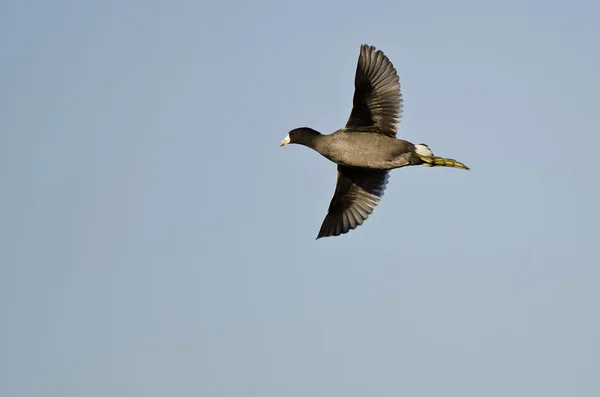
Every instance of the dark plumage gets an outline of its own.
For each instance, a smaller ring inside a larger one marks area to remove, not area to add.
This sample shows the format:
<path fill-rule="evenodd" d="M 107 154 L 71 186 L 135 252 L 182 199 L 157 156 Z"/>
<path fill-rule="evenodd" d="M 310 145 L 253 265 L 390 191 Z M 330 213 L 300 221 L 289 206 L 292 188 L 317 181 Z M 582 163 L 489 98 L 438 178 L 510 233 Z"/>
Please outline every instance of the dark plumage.
<path fill-rule="evenodd" d="M 469 169 L 458 161 L 434 156 L 427 146 L 423 144 L 415 145 L 409 142 L 396 138 L 396 132 L 402 113 L 402 102 L 399 79 L 396 70 L 387 57 L 373 46 L 362 45 L 355 78 L 355 90 L 351 115 L 345 127 L 329 135 L 324 135 L 310 128 L 303 127 L 292 130 L 280 144 L 297 143 L 311 148 L 338 165 L 336 188 L 325 219 L 322 225 L 317 238 L 344 234 L 362 224 L 374 210 L 384 193 L 391 169 L 412 165 L 441 166 Z"/>

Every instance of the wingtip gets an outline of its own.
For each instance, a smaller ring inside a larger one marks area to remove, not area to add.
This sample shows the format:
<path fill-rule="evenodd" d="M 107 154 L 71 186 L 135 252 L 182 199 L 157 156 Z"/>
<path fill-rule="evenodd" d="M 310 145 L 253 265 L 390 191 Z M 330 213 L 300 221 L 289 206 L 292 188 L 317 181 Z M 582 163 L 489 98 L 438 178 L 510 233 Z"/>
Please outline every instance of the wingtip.
<path fill-rule="evenodd" d="M 315 240 L 318 240 L 324 237 L 326 237 L 322 226 L 321 229 L 320 229 L 318 234 Z"/>
<path fill-rule="evenodd" d="M 378 51 L 376 47 L 372 45 L 366 44 L 367 43 L 363 44 L 362 43 L 360 50 L 361 48 L 361 52 L 370 52 L 374 53 Z"/>
<path fill-rule="evenodd" d="M 315 240 L 318 240 L 323 238 L 332 236 L 332 234 L 330 232 L 329 234 L 322 228 L 319 232 Z"/>

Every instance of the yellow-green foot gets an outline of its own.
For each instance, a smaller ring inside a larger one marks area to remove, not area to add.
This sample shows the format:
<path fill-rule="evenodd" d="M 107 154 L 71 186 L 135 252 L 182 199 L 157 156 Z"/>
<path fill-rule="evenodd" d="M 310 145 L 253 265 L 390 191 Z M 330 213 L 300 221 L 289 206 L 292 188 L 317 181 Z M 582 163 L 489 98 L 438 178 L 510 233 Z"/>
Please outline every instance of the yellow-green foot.
<path fill-rule="evenodd" d="M 437 166 L 457 168 L 462 169 L 469 170 L 469 167 L 458 161 L 454 159 L 438 157 L 435 156 L 431 157 L 418 154 L 418 156 L 424 161 L 423 165 L 426 166 L 433 167 Z"/>

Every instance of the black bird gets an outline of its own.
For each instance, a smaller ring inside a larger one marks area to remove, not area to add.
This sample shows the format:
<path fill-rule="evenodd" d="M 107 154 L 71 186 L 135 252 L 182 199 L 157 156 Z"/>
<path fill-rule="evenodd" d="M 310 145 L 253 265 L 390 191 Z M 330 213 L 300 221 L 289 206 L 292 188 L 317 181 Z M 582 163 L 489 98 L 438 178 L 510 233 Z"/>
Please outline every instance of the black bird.
<path fill-rule="evenodd" d="M 338 165 L 337 181 L 335 191 L 326 216 L 318 234 L 317 238 L 341 235 L 363 224 L 382 198 L 389 176 L 389 171 L 396 168 L 415 165 L 452 167 L 468 170 L 469 168 L 457 160 L 435 156 L 425 143 L 415 145 L 410 142 L 396 138 L 396 132 L 402 113 L 402 99 L 397 71 L 384 53 L 372 46 L 362 44 L 355 79 L 355 89 L 351 114 L 345 127 L 329 135 L 324 135 L 313 129 L 305 127 L 294 129 L 281 142 L 280 147 L 290 143 L 300 144 L 311 148 Z"/>

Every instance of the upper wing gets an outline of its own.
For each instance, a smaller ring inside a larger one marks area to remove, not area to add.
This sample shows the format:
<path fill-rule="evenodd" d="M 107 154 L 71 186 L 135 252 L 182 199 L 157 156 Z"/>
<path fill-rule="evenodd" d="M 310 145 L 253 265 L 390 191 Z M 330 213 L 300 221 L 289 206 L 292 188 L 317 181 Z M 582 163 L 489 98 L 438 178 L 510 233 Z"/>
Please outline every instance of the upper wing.
<path fill-rule="evenodd" d="M 379 50 L 372 46 L 362 44 L 355 79 L 355 91 L 353 99 L 353 108 L 349 119 L 344 129 L 349 130 L 371 131 L 394 137 L 402 114 L 402 102 L 399 79 L 396 70 L 387 57 Z"/>
<path fill-rule="evenodd" d="M 317 238 L 341 235 L 363 224 L 379 202 L 384 193 L 389 175 L 389 171 L 346 167 L 338 165 L 338 170 L 336 188 L 328 210 L 328 213 L 322 225 Z"/>

